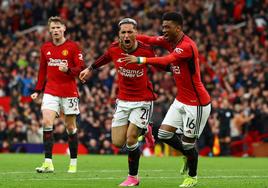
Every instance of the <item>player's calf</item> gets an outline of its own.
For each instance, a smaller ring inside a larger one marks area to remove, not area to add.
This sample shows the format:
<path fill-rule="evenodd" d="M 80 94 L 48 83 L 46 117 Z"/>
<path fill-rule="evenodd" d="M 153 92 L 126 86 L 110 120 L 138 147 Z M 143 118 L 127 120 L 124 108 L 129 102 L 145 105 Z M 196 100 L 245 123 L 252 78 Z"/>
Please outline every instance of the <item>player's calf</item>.
<path fill-rule="evenodd" d="M 68 173 L 76 173 L 77 169 L 77 159 L 78 147 L 78 143 L 77 128 L 76 128 L 72 130 L 72 132 L 69 130 L 67 130 L 68 136 L 68 141 L 70 153 L 70 163 L 68 171 Z"/>
<path fill-rule="evenodd" d="M 128 151 L 128 159 L 129 173 L 128 177 L 118 186 L 128 187 L 126 186 L 135 186 L 139 185 L 138 172 L 139 165 L 140 153 L 139 144 L 138 142 L 136 144 L 128 146 L 130 145 L 127 144 L 126 147 Z"/>
<path fill-rule="evenodd" d="M 189 170 L 188 175 L 192 177 L 195 177 L 197 174 L 198 157 L 198 152 L 195 146 L 195 142 L 192 143 L 183 141 L 182 142 L 184 150 L 184 154 L 187 158 L 187 163 Z"/>
<path fill-rule="evenodd" d="M 141 153 L 139 147 L 139 143 L 137 142 L 136 144 L 129 146 L 130 145 L 126 145 L 126 147 L 128 151 L 128 159 L 129 171 L 129 175 L 133 176 L 137 176 L 138 172 L 139 165 L 140 153 Z"/>

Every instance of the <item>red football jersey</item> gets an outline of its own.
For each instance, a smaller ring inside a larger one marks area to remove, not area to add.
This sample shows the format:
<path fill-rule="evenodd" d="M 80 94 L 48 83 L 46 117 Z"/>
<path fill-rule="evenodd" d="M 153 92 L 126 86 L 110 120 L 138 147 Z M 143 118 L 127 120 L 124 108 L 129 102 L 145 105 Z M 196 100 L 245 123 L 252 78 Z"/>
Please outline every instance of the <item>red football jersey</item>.
<path fill-rule="evenodd" d="M 114 64 L 117 71 L 117 75 L 118 93 L 117 98 L 121 100 L 130 101 L 148 101 L 155 100 L 157 95 L 153 92 L 153 88 L 152 84 L 148 79 L 147 70 L 147 66 L 145 65 L 130 64 L 126 64 L 126 62 L 122 62 L 120 58 L 126 57 L 122 54 L 126 54 L 127 52 L 120 48 L 118 42 L 114 42 L 103 55 L 94 62 L 92 66 L 93 68 L 97 68 L 108 63 L 112 61 Z M 139 42 L 137 49 L 130 54 L 137 56 L 151 57 L 155 57 L 153 50 L 149 46 Z"/>
<path fill-rule="evenodd" d="M 38 76 L 38 79 L 35 90 L 38 91 L 42 91 L 44 88 L 44 93 L 50 94 L 55 96 L 64 97 L 78 97 L 78 94 L 75 77 L 79 75 L 80 71 L 84 68 L 84 63 L 82 53 L 77 44 L 70 40 L 66 40 L 64 43 L 58 46 L 55 45 L 51 42 L 47 42 L 42 45 L 41 49 L 40 64 Z M 58 69 L 60 64 L 66 64 L 68 67 L 68 72 L 62 72 Z"/>
<path fill-rule="evenodd" d="M 147 63 L 156 64 L 154 63 L 165 65 L 170 64 L 176 84 L 178 92 L 177 93 L 176 99 L 181 102 L 188 105 L 207 105 L 210 101 L 210 97 L 201 80 L 199 62 L 199 54 L 195 42 L 190 39 L 187 35 L 184 35 L 180 41 L 174 47 L 166 40 L 162 36 L 156 37 L 151 37 L 143 35 L 139 35 L 137 40 L 140 40 L 151 45 L 155 45 L 160 46 L 168 50 L 171 53 L 167 56 L 151 58 L 147 58 Z"/>

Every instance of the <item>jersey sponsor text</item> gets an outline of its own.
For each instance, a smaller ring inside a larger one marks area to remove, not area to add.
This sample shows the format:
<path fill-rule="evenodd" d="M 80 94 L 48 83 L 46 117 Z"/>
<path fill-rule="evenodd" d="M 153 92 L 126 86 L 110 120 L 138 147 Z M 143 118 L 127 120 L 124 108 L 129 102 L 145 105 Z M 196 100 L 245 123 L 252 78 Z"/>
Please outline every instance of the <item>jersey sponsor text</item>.
<path fill-rule="evenodd" d="M 134 78 L 132 77 L 139 77 L 143 76 L 144 72 L 143 73 L 143 69 L 139 70 L 136 70 L 126 69 L 122 67 L 119 67 L 118 71 L 122 76 Z"/>
<path fill-rule="evenodd" d="M 57 66 L 64 65 L 68 66 L 68 60 L 61 59 L 57 59 L 49 58 L 48 66 Z"/>

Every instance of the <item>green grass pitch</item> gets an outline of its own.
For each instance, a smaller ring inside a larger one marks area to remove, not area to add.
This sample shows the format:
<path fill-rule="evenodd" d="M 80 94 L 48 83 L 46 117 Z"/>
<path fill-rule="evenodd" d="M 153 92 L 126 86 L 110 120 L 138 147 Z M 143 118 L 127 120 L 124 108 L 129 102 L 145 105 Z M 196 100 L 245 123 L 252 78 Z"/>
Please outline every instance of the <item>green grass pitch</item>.
<path fill-rule="evenodd" d="M 118 184 L 122 182 L 127 175 L 128 171 L 127 166 L 127 156 L 123 155 L 117 156 L 85 155 L 79 156 L 78 163 L 78 172 L 75 174 L 68 174 L 67 169 L 69 161 L 69 156 L 65 155 L 57 155 L 53 156 L 53 162 L 55 169 L 55 173 L 47 174 L 39 174 L 35 172 L 35 167 L 39 166 L 43 161 L 43 155 L 27 154 L 0 154 L 0 187 L 7 188 L 62 188 L 86 187 L 91 188 L 107 188 L 118 187 Z M 268 158 L 222 158 L 216 157 L 212 158 L 200 157 L 199 161 L 198 178 L 198 184 L 195 188 L 268 188 Z M 139 176 L 141 180 L 139 188 L 178 188 L 183 179 L 178 173 L 182 162 L 181 157 L 141 157 Z"/>

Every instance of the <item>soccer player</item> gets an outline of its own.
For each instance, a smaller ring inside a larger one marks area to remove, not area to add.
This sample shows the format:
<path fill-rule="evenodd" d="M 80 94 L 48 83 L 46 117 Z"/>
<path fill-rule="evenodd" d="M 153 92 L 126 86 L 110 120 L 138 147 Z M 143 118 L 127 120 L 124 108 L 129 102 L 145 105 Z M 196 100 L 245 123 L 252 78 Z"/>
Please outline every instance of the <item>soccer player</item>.
<path fill-rule="evenodd" d="M 195 146 L 196 139 L 201 135 L 211 110 L 211 100 L 209 95 L 201 81 L 198 52 L 195 42 L 182 32 L 183 22 L 181 14 L 174 12 L 164 13 L 162 20 L 162 28 L 163 36 L 148 37 L 144 35 L 138 36 L 138 40 L 140 40 L 151 45 L 155 45 L 160 46 L 168 50 L 171 54 L 161 57 L 154 57 L 150 58 L 144 57 L 135 57 L 134 54 L 128 55 L 121 61 L 132 64 L 133 63 L 137 63 L 140 65 L 148 64 L 155 65 L 170 65 L 177 88 L 177 93 L 176 98 L 170 107 L 160 127 L 158 134 L 158 138 L 176 149 L 182 152 L 185 157 L 184 165 L 180 172 L 183 174 L 189 173 L 188 174 L 180 187 L 191 187 L 197 184 L 197 174 L 198 152 Z M 177 133 L 181 133 L 180 137 Z"/>
<path fill-rule="evenodd" d="M 136 39 L 137 31 L 137 24 L 135 20 L 129 18 L 125 18 L 120 21 L 118 25 L 119 27 L 119 42 L 112 43 L 108 50 L 89 67 L 81 72 L 79 77 L 83 83 L 91 71 L 100 67 L 108 63 L 113 62 L 117 71 L 117 76 L 118 92 L 116 106 L 116 110 L 113 117 L 112 124 L 112 143 L 116 146 L 121 148 L 125 146 L 128 151 L 128 160 L 129 174 L 126 180 L 122 182 L 119 186 L 135 186 L 139 185 L 138 172 L 140 153 L 138 138 L 141 134 L 143 129 L 147 128 L 153 107 L 153 102 L 156 98 L 151 82 L 148 80 L 147 71 L 147 65 L 142 65 L 132 64 L 126 65 L 126 63 L 121 60 L 124 56 L 125 53 L 138 56 L 151 57 L 155 56 L 153 51 L 149 46 L 137 41 Z"/>
<path fill-rule="evenodd" d="M 53 123 L 55 119 L 60 113 L 62 111 L 64 115 L 65 119 L 66 130 L 68 134 L 68 139 L 70 154 L 70 163 L 68 171 L 70 173 L 75 173 L 77 170 L 77 159 L 78 141 L 77 134 L 76 117 L 79 113 L 79 109 L 78 105 L 79 101 L 75 78 L 84 67 L 83 57 L 81 51 L 76 43 L 70 40 L 65 38 L 64 34 L 66 27 L 63 20 L 59 17 L 50 17 L 48 21 L 48 26 L 49 32 L 52 38 L 52 41 L 44 43 L 41 48 L 40 67 L 39 66 L 38 80 L 35 88 L 35 92 L 31 95 L 31 99 L 36 99 L 40 93 L 44 90 L 41 109 L 43 118 L 43 139 L 45 154 L 45 160 L 41 167 L 36 168 L 37 173 L 45 173 L 54 172 L 54 167 L 52 161 L 53 135 Z"/>

